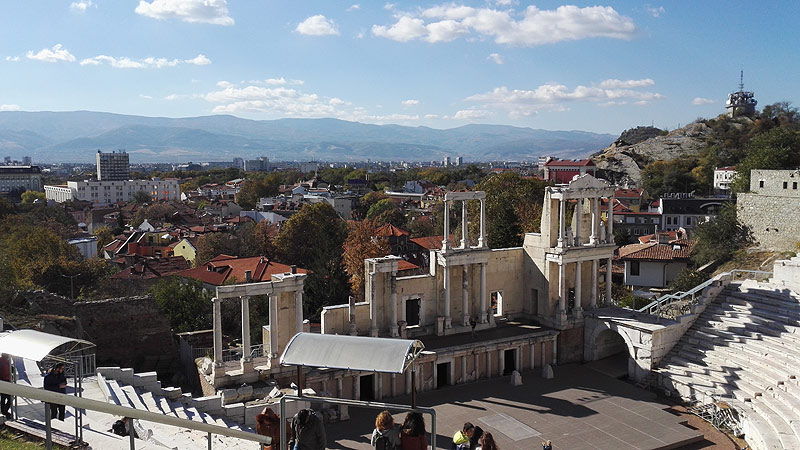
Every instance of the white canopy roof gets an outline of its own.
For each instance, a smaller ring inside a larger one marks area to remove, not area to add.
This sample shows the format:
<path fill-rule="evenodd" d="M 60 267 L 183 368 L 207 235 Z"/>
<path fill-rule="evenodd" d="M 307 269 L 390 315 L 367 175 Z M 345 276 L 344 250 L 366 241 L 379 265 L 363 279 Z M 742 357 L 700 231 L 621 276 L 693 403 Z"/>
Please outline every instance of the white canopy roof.
<path fill-rule="evenodd" d="M 13 356 L 20 357 L 36 361 L 40 361 L 50 354 L 53 350 L 67 343 L 74 343 L 73 347 L 69 351 L 76 350 L 80 348 L 85 348 L 94 347 L 94 344 L 88 341 L 25 329 L 0 333 L 0 353 L 5 353 Z"/>
<path fill-rule="evenodd" d="M 388 338 L 366 337 L 343 335 L 333 335 L 306 333 L 297 333 L 288 343 L 280 360 L 281 364 L 287 365 L 371 371 L 390 373 L 402 373 L 424 349 L 422 341 Z"/>

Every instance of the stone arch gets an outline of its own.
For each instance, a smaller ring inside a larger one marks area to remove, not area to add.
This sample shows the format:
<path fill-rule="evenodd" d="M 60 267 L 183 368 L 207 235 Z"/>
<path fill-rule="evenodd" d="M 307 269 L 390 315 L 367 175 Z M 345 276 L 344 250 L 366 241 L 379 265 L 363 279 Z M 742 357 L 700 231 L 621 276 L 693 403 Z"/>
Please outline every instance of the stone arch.
<path fill-rule="evenodd" d="M 586 362 L 595 361 L 619 353 L 619 351 L 614 351 L 613 344 L 617 343 L 621 340 L 624 344 L 624 349 L 627 356 L 627 370 L 629 378 L 637 379 L 638 372 L 636 368 L 635 358 L 637 354 L 633 339 L 629 334 L 627 328 L 619 326 L 617 323 L 606 321 L 593 321 L 594 325 L 589 332 L 585 333 L 584 348 L 584 359 Z M 609 343 L 613 346 L 609 348 Z"/>

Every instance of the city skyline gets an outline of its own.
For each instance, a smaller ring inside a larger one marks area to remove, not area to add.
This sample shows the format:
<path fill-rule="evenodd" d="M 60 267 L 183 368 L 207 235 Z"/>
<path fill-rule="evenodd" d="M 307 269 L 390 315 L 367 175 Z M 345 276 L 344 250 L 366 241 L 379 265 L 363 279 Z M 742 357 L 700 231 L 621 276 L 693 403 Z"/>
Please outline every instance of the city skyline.
<path fill-rule="evenodd" d="M 82 0 L 39 9 L 24 3 L 5 4 L 0 24 L 7 34 L 0 44 L 0 61 L 6 82 L 0 90 L 0 111 L 90 110 L 149 116 L 184 117 L 223 114 L 258 120 L 291 117 L 329 117 L 369 123 L 451 128 L 470 123 L 487 123 L 546 129 L 574 129 L 613 134 L 640 124 L 672 129 L 699 116 L 712 117 L 723 112 L 726 95 L 737 88 L 742 68 L 746 90 L 754 90 L 760 106 L 797 97 L 800 87 L 795 79 L 775 75 L 799 69 L 790 44 L 797 33 L 791 22 L 800 9 L 795 3 L 777 7 L 749 4 L 730 6 L 725 3 L 642 5 L 635 2 L 607 2 L 598 6 L 572 6 L 557 2 L 443 2 L 400 3 L 309 2 L 269 4 L 159 0 L 124 3 Z"/>

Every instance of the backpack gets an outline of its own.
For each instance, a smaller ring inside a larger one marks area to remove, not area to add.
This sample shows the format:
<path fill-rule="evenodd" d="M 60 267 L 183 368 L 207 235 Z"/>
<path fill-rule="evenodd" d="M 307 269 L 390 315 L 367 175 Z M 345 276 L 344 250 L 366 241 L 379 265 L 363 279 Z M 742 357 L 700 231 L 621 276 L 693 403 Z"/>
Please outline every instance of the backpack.
<path fill-rule="evenodd" d="M 394 450 L 394 446 L 391 443 L 387 436 L 379 435 L 376 439 L 374 449 L 377 450 Z"/>
<path fill-rule="evenodd" d="M 112 430 L 114 434 L 121 436 L 127 436 L 128 434 L 127 432 L 125 423 L 121 420 L 116 420 L 112 426 Z"/>

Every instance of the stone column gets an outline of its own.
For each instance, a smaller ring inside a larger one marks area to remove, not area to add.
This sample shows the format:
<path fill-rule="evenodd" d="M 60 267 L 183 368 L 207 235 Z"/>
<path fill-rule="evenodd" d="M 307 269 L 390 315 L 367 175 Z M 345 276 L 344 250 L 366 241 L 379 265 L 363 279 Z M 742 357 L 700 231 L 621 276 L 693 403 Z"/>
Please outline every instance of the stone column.
<path fill-rule="evenodd" d="M 222 332 L 222 319 L 221 308 L 222 298 L 212 298 L 213 308 L 213 323 L 214 355 L 215 365 L 219 367 L 223 365 Z"/>
<path fill-rule="evenodd" d="M 444 226 L 443 230 L 444 232 L 442 244 L 442 249 L 445 253 L 449 248 L 449 201 L 444 200 Z"/>
<path fill-rule="evenodd" d="M 598 275 L 599 265 L 597 259 L 593 259 L 592 262 L 591 290 L 590 308 L 597 308 L 598 282 Z"/>
<path fill-rule="evenodd" d="M 413 365 L 411 369 L 410 367 L 405 373 L 405 393 L 406 395 L 410 395 L 412 390 L 412 382 L 411 373 L 413 369 Z"/>
<path fill-rule="evenodd" d="M 480 323 L 487 323 L 488 320 L 487 313 L 487 263 L 483 262 L 485 263 L 480 263 L 480 311 L 478 315 Z"/>
<path fill-rule="evenodd" d="M 392 272 L 390 275 L 391 292 L 390 301 L 391 301 L 390 310 L 391 315 L 390 332 L 391 337 L 399 337 L 398 328 L 398 318 L 397 291 L 397 287 L 396 272 Z"/>
<path fill-rule="evenodd" d="M 575 241 L 568 244 L 573 245 L 581 245 L 581 240 L 582 236 L 581 229 L 581 218 L 583 207 L 583 198 L 578 198 L 575 210 L 576 210 L 576 222 L 572 224 L 575 231 L 574 236 Z"/>
<path fill-rule="evenodd" d="M 541 343 L 541 366 L 544 367 L 546 363 L 546 355 L 545 357 L 546 351 L 546 343 L 547 342 L 543 341 Z"/>
<path fill-rule="evenodd" d="M 461 369 L 462 374 L 461 381 L 462 383 L 466 383 L 468 381 L 467 378 L 467 355 L 462 355 L 461 360 Z"/>
<path fill-rule="evenodd" d="M 295 324 L 296 332 L 299 333 L 303 331 L 303 290 L 295 291 Z"/>
<path fill-rule="evenodd" d="M 558 243 L 558 247 L 564 247 L 565 227 L 565 202 L 563 196 L 559 201 L 559 226 Z"/>
<path fill-rule="evenodd" d="M 485 199 L 481 198 L 480 201 L 480 234 L 478 244 L 479 248 L 484 248 L 487 246 L 487 242 L 485 228 Z"/>
<path fill-rule="evenodd" d="M 450 266 L 445 265 L 443 268 L 443 280 L 444 294 L 443 292 L 444 300 L 444 326 L 446 329 L 452 327 L 451 323 L 450 310 L 450 284 Z"/>
<path fill-rule="evenodd" d="M 249 296 L 241 296 L 241 307 L 242 341 L 242 361 L 250 361 L 250 349 L 251 345 L 250 330 L 249 303 Z"/>
<path fill-rule="evenodd" d="M 486 353 L 486 377 L 487 379 L 491 378 L 492 371 L 491 370 L 491 350 L 487 349 L 485 353 Z"/>
<path fill-rule="evenodd" d="M 373 388 L 373 398 L 378 399 L 376 400 L 381 400 L 383 396 L 383 374 L 378 372 L 374 372 L 373 375 L 374 379 Z"/>
<path fill-rule="evenodd" d="M 591 232 L 590 239 L 589 243 L 593 245 L 597 243 L 598 231 L 599 216 L 598 211 L 598 197 L 593 197 L 591 207 L 592 208 L 591 215 Z"/>
<path fill-rule="evenodd" d="M 360 375 L 354 375 L 353 378 L 353 399 L 356 400 L 360 400 Z"/>
<path fill-rule="evenodd" d="M 504 349 L 499 349 L 498 351 L 499 371 L 498 376 L 502 376 L 504 374 L 505 370 L 505 353 Z"/>
<path fill-rule="evenodd" d="M 529 347 L 530 347 L 530 370 L 534 370 L 535 368 L 535 343 L 531 343 Z"/>
<path fill-rule="evenodd" d="M 556 339 L 552 339 L 552 364 L 553 366 L 557 365 L 557 343 Z"/>
<path fill-rule="evenodd" d="M 461 244 L 461 248 L 464 249 L 468 248 L 469 244 L 468 240 L 467 217 L 467 200 L 462 200 L 462 227 Z"/>
<path fill-rule="evenodd" d="M 582 316 L 582 297 L 581 293 L 582 287 L 582 264 L 581 260 L 576 262 L 575 285 L 575 301 L 574 310 L 575 318 L 579 320 Z"/>
<path fill-rule="evenodd" d="M 475 373 L 473 380 L 474 381 L 478 380 L 480 378 L 479 369 L 479 355 L 477 352 L 473 354 L 474 356 L 474 362 L 473 360 L 474 368 L 474 375 Z"/>
<path fill-rule="evenodd" d="M 614 243 L 613 224 L 613 212 L 614 196 L 610 197 L 609 198 L 608 221 L 607 225 L 608 229 L 606 237 L 607 243 Z"/>
<path fill-rule="evenodd" d="M 463 264 L 462 269 L 462 326 L 469 326 L 470 315 L 469 314 L 469 305 L 468 282 L 468 266 Z"/>
<path fill-rule="evenodd" d="M 374 337 L 378 337 L 377 314 L 377 308 L 375 294 L 375 284 L 376 274 L 373 269 L 369 272 L 370 288 L 370 336 Z"/>
<path fill-rule="evenodd" d="M 398 374 L 392 373 L 391 376 L 390 393 L 391 397 L 395 397 L 397 394 L 397 386 L 396 375 Z"/>
<path fill-rule="evenodd" d="M 275 362 L 275 365 L 271 365 L 271 367 L 277 367 L 277 358 L 280 356 L 278 352 L 278 332 L 279 328 L 278 321 L 278 310 L 279 312 L 278 304 L 280 293 L 275 292 L 269 294 L 269 314 L 270 336 L 270 353 L 269 358 Z"/>
<path fill-rule="evenodd" d="M 344 405 L 339 405 L 340 420 L 349 420 L 349 415 L 348 406 Z M 344 398 L 343 391 L 343 378 L 337 378 L 337 398 Z"/>
<path fill-rule="evenodd" d="M 558 292 L 559 297 L 558 308 L 558 314 L 564 314 L 566 310 L 565 301 L 566 303 L 566 295 L 565 288 L 566 290 L 565 281 L 565 264 L 561 262 L 558 263 L 559 267 Z"/>
<path fill-rule="evenodd" d="M 607 258 L 606 279 L 606 298 L 604 303 L 604 307 L 612 304 L 612 258 Z"/>

